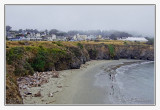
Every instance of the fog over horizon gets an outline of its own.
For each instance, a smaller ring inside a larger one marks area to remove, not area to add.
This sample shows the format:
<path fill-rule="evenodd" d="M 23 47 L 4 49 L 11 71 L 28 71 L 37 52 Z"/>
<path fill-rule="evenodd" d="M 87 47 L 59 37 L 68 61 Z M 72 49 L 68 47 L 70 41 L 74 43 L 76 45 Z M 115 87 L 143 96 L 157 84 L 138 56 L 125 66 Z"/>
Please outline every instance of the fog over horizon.
<path fill-rule="evenodd" d="M 5 8 L 5 24 L 11 26 L 13 30 L 24 29 L 35 29 L 42 30 L 49 29 L 47 30 L 53 29 L 57 29 L 62 31 L 79 30 L 87 31 L 88 30 L 115 30 L 128 32 L 132 34 L 132 33 L 136 33 L 149 36 L 155 36 L 155 6 L 153 5 L 6 5 Z"/>

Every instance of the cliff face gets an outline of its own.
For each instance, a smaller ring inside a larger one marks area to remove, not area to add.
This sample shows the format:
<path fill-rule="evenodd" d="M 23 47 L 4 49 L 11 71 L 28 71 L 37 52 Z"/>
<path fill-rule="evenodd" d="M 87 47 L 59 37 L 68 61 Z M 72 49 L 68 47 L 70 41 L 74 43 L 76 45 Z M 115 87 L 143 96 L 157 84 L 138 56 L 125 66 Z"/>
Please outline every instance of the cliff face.
<path fill-rule="evenodd" d="M 16 76 L 13 74 L 12 74 L 15 68 L 14 67 L 10 65 L 11 66 L 7 65 L 6 64 L 7 69 L 6 82 L 6 104 L 22 104 L 23 103 L 22 99 L 18 90 L 19 90 L 18 87 L 16 80 Z"/>
<path fill-rule="evenodd" d="M 100 44 L 102 45 L 96 45 L 92 46 L 90 45 L 86 45 L 86 49 L 88 50 L 88 53 L 90 57 L 90 59 L 104 59 L 108 60 L 111 59 L 115 59 L 115 60 L 124 58 L 125 59 L 136 59 L 149 60 L 153 61 L 154 59 L 154 50 L 153 46 L 145 45 L 146 46 L 142 45 L 106 45 Z"/>
<path fill-rule="evenodd" d="M 6 53 L 7 69 L 6 67 L 7 72 L 6 85 L 6 103 L 9 104 L 16 104 L 23 103 L 20 95 L 18 90 L 18 86 L 16 81 L 16 77 L 17 78 L 21 76 L 31 75 L 36 71 L 49 71 L 54 69 L 59 70 L 72 69 L 76 69 L 80 68 L 80 65 L 85 63 L 85 62 L 90 60 L 107 59 L 105 60 L 115 59 L 117 60 L 121 58 L 130 59 L 154 60 L 154 50 L 153 46 L 145 45 L 116 45 L 100 43 L 101 44 L 83 44 L 79 43 L 75 45 L 71 45 L 55 44 L 55 42 L 53 42 L 49 44 L 42 44 L 38 46 L 33 46 L 33 44 L 27 45 L 28 46 L 11 47 L 7 49 Z"/>
<path fill-rule="evenodd" d="M 153 46 L 149 46 L 137 45 L 138 46 L 134 45 L 132 46 L 115 46 L 115 48 L 116 54 L 118 58 L 132 59 L 136 59 L 149 60 L 154 60 L 154 51 Z"/>

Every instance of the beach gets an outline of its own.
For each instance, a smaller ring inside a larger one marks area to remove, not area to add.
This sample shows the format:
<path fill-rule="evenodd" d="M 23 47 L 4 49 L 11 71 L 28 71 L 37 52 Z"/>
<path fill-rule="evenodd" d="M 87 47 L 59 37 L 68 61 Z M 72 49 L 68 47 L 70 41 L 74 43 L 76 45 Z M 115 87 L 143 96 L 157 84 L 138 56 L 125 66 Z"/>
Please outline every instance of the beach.
<path fill-rule="evenodd" d="M 60 77 L 56 78 L 52 78 L 52 77 L 48 78 L 48 82 L 43 84 L 39 87 L 31 87 L 30 89 L 30 93 L 31 91 L 32 95 L 27 95 L 27 96 L 23 98 L 23 103 L 27 105 L 28 104 L 79 104 L 113 104 L 114 96 L 112 100 L 112 95 L 117 96 L 117 98 L 119 94 L 115 94 L 118 88 L 117 85 L 114 85 L 115 78 L 114 80 L 115 75 L 114 71 L 118 68 L 122 66 L 127 65 L 138 62 L 142 62 L 144 61 L 136 60 L 130 60 L 123 59 L 119 60 L 94 60 L 87 62 L 85 63 L 87 64 L 82 64 L 80 69 L 72 69 L 68 70 L 58 71 Z M 39 92 L 40 90 L 41 95 L 36 97 L 32 94 L 35 94 Z M 116 104 L 122 103 L 124 104 L 122 99 L 115 103 L 118 103 Z M 109 75 L 111 74 L 106 75 L 105 76 L 104 71 L 111 73 L 113 74 Z"/>

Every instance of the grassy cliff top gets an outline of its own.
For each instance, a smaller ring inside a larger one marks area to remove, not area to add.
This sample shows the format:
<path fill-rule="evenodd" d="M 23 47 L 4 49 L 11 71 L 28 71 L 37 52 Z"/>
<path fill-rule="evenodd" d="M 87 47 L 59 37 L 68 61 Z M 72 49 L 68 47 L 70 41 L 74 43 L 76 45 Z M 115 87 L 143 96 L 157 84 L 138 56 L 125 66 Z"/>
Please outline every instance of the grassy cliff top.
<path fill-rule="evenodd" d="M 129 41 L 113 40 L 103 40 L 99 41 L 77 41 L 73 42 L 67 41 L 8 41 L 6 42 L 6 46 L 7 48 L 21 46 L 36 46 L 34 47 L 39 46 L 52 47 L 67 46 L 71 47 L 71 46 L 75 47 L 73 46 L 77 46 L 78 43 L 85 44 L 103 44 L 101 43 L 106 44 L 121 45 L 148 45 L 144 42 L 133 42 Z"/>

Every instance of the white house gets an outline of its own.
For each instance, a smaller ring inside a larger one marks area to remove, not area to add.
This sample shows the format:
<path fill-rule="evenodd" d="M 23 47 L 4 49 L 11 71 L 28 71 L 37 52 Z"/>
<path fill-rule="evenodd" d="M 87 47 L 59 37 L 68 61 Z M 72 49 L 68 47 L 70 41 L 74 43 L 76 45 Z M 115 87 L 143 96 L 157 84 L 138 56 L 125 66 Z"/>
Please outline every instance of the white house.
<path fill-rule="evenodd" d="M 145 42 L 149 41 L 145 38 L 143 37 L 129 37 L 125 38 L 123 39 L 124 38 L 118 40 L 129 41 L 134 41 Z"/>
<path fill-rule="evenodd" d="M 87 40 L 95 40 L 96 38 L 97 37 L 93 35 L 89 35 L 87 38 Z"/>
<path fill-rule="evenodd" d="M 41 38 L 45 41 L 55 41 L 56 39 L 56 35 L 54 34 L 50 35 L 46 35 Z"/>
<path fill-rule="evenodd" d="M 56 35 L 54 34 L 50 35 L 47 35 L 45 36 L 47 41 L 52 41 L 56 40 Z"/>
<path fill-rule="evenodd" d="M 103 36 L 99 35 L 98 34 L 97 39 L 101 39 L 102 37 Z"/>
<path fill-rule="evenodd" d="M 39 37 L 41 36 L 40 33 L 37 33 L 36 36 Z"/>
<path fill-rule="evenodd" d="M 55 40 L 56 39 L 56 35 L 54 34 L 52 34 L 52 39 Z"/>
<path fill-rule="evenodd" d="M 81 35 L 77 34 L 77 40 L 86 40 L 87 39 L 87 35 Z"/>
<path fill-rule="evenodd" d="M 77 36 L 75 34 L 73 37 L 73 40 L 77 41 Z"/>

